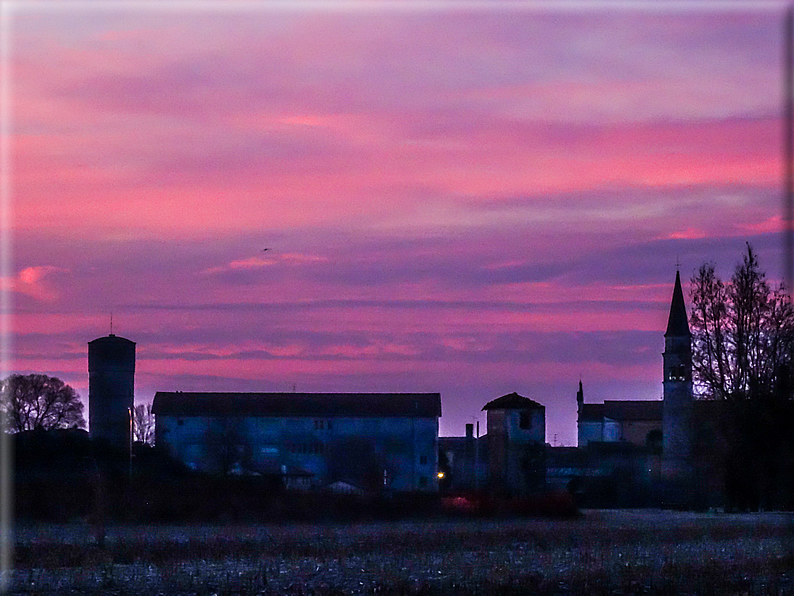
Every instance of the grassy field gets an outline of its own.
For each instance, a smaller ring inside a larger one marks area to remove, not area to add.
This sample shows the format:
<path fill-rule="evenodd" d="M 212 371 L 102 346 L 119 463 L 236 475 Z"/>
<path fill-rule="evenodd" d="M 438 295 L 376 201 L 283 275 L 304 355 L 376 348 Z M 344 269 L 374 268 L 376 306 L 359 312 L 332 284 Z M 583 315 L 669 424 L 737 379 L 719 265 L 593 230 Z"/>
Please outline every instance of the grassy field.
<path fill-rule="evenodd" d="M 24 526 L 15 529 L 15 568 L 6 586 L 12 594 L 437 594 L 794 594 L 794 514 L 770 513 L 732 515 L 646 511 L 588 511 L 579 519 L 556 521 L 518 519 L 406 522 L 341 525 L 334 524 L 221 526 L 108 526 L 104 548 L 97 546 L 88 525 Z"/>

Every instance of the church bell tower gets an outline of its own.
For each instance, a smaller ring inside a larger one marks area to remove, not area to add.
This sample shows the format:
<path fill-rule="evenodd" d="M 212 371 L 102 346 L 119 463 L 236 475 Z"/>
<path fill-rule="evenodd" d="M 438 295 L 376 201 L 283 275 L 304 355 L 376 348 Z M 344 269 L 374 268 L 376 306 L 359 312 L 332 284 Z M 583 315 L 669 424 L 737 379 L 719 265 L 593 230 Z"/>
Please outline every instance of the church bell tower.
<path fill-rule="evenodd" d="M 686 495 L 693 482 L 692 449 L 693 419 L 693 399 L 691 333 L 689 327 L 679 272 L 677 270 L 665 339 L 663 392 L 663 440 L 662 475 L 670 489 L 670 497 L 675 500 L 688 499 Z"/>

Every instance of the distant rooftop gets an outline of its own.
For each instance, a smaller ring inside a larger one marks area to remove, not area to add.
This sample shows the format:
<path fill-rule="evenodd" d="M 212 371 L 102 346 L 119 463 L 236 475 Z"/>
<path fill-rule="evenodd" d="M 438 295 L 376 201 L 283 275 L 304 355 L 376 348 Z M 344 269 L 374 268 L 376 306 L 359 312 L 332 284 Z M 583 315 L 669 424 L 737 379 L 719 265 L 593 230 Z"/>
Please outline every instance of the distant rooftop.
<path fill-rule="evenodd" d="M 608 400 L 600 404 L 583 404 L 579 416 L 579 421 L 600 421 L 604 418 L 627 421 L 654 421 L 662 419 L 662 400 L 656 400 L 650 401 L 638 400 L 614 401 Z"/>
<path fill-rule="evenodd" d="M 108 344 L 116 344 L 120 343 L 125 344 L 134 344 L 136 343 L 128 339 L 111 333 L 107 336 L 100 337 L 95 339 L 88 342 L 90 344 L 95 344 L 99 345 Z"/>
<path fill-rule="evenodd" d="M 500 409 L 545 409 L 544 406 L 528 398 L 521 396 L 515 392 L 505 395 L 489 402 L 482 408 L 482 411 Z"/>
<path fill-rule="evenodd" d="M 243 393 L 221 392 L 156 392 L 153 404 L 154 415 L 211 416 L 235 415 L 240 416 L 349 417 L 441 417 L 441 401 L 439 393 Z"/>

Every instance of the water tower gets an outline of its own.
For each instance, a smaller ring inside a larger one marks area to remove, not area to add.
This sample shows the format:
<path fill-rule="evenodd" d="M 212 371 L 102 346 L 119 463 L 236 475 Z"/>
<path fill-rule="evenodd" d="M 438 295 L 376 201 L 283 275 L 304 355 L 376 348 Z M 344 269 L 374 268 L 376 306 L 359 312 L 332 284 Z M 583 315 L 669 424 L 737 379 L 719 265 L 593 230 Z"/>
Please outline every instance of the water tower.
<path fill-rule="evenodd" d="M 131 435 L 131 411 L 134 403 L 135 342 L 112 334 L 88 342 L 89 400 L 89 415 L 90 435 L 92 439 L 104 441 L 119 449 L 129 450 Z"/>

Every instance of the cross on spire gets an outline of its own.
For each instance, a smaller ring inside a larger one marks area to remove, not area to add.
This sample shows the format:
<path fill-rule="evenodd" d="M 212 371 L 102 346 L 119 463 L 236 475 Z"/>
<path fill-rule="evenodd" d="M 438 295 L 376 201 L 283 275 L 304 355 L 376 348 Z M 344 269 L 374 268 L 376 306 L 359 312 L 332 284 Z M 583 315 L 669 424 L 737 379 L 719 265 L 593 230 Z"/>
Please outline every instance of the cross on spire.
<path fill-rule="evenodd" d="M 680 264 L 681 266 L 680 260 L 678 254 L 676 258 L 676 264 L 675 262 L 677 273 L 680 269 Z"/>

